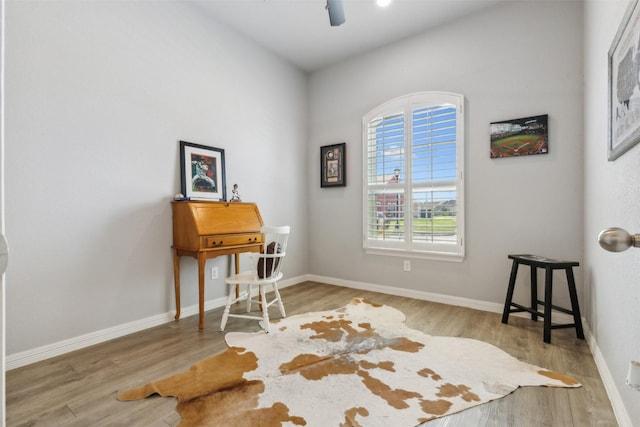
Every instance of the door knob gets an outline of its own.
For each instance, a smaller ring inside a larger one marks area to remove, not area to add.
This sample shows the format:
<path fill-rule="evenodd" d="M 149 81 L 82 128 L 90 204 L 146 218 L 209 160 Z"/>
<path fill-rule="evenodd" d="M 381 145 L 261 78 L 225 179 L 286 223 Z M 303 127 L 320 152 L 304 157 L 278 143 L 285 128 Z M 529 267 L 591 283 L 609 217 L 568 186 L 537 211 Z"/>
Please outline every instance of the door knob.
<path fill-rule="evenodd" d="M 631 247 L 640 247 L 640 234 L 631 234 L 621 228 L 615 227 L 611 227 L 600 232 L 598 238 L 599 244 L 604 249 L 613 252 L 621 252 Z"/>

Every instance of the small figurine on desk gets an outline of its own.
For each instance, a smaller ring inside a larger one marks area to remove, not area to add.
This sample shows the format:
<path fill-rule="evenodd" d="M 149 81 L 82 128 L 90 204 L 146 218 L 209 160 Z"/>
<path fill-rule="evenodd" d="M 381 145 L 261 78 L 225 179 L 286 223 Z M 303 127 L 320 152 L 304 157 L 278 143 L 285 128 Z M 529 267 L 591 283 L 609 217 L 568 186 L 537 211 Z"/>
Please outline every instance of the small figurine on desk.
<path fill-rule="evenodd" d="M 232 202 L 241 202 L 241 199 L 238 190 L 238 185 L 234 183 L 232 191 L 232 196 L 230 200 Z"/>
<path fill-rule="evenodd" d="M 183 194 L 179 193 L 174 196 L 174 201 L 183 201 L 191 199 L 189 197 L 185 197 Z"/>

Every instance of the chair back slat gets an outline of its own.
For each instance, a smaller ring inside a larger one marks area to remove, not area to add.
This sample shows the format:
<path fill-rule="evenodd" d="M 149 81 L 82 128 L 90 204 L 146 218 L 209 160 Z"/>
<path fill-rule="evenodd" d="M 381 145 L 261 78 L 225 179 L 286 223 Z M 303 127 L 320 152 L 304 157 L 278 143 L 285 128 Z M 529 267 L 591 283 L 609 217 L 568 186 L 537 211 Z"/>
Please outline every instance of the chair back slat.
<path fill-rule="evenodd" d="M 261 230 L 264 236 L 263 245 L 257 264 L 257 274 L 260 279 L 268 279 L 276 277 L 280 274 L 284 261 L 290 230 L 289 226 L 274 227 L 264 226 Z"/>

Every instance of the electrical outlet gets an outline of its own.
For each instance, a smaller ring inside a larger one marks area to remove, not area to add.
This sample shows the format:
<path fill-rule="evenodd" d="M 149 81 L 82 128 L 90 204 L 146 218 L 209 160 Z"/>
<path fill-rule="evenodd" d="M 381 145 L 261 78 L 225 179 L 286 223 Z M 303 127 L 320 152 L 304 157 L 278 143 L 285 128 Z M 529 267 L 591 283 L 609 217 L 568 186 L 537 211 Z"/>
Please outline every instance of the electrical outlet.
<path fill-rule="evenodd" d="M 404 271 L 407 272 L 411 271 L 411 264 L 410 260 L 404 260 Z"/>
<path fill-rule="evenodd" d="M 215 266 L 211 268 L 211 279 L 213 280 L 218 278 L 218 268 L 219 267 Z"/>

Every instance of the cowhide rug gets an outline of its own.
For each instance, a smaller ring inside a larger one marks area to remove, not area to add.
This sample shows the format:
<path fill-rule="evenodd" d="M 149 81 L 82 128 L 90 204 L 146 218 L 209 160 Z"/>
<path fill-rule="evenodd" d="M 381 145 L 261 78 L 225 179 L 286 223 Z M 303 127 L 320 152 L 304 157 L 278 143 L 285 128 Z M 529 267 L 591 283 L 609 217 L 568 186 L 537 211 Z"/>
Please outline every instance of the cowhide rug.
<path fill-rule="evenodd" d="M 228 333 L 225 338 L 229 347 L 226 351 L 197 363 L 187 371 L 119 394 L 119 400 L 141 399 L 155 394 L 178 397 L 178 410 L 184 418 L 180 426 L 350 426 L 412 426 L 505 396 L 521 386 L 580 387 L 575 379 L 518 360 L 492 345 L 473 339 L 431 336 L 404 326 L 405 316 L 398 310 L 363 299 L 355 299 L 348 305 L 340 309 L 294 316 L 273 323 L 270 333 Z"/>

